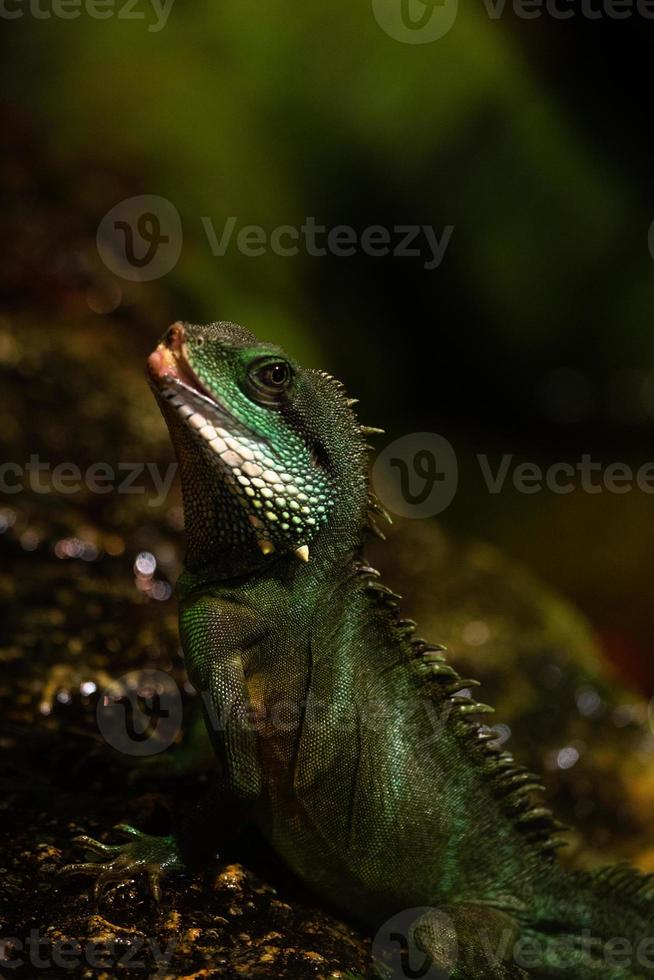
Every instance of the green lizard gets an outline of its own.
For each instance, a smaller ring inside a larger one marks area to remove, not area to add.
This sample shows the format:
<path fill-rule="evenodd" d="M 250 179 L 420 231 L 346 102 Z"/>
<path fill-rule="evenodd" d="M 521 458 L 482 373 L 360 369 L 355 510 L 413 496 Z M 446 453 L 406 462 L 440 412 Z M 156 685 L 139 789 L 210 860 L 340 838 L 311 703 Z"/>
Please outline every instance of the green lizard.
<path fill-rule="evenodd" d="M 302 369 L 280 350 L 230 322 L 199 326 L 176 323 L 149 359 L 150 379 L 172 437 L 181 471 L 187 541 L 186 567 L 179 584 L 180 628 L 189 676 L 202 697 L 206 723 L 219 765 L 217 784 L 203 816 L 189 818 L 176 837 L 155 838 L 125 826 L 129 842 L 111 847 L 83 837 L 80 843 L 104 859 L 67 868 L 96 876 L 98 893 L 109 883 L 145 872 L 157 898 L 162 876 L 209 855 L 250 815 L 287 864 L 329 902 L 376 927 L 403 909 L 417 909 L 412 936 L 442 977 L 507 980 L 529 976 L 636 980 L 654 969 L 654 908 L 650 878 L 624 866 L 591 873 L 565 871 L 555 858 L 561 826 L 533 797 L 539 782 L 493 744 L 493 733 L 478 720 L 491 710 L 469 696 L 475 682 L 462 679 L 445 661 L 443 649 L 416 637 L 415 624 L 400 617 L 397 598 L 363 559 L 363 540 L 382 510 L 369 489 L 366 436 L 340 383 L 321 371 Z M 622 939 L 621 957 L 607 943 Z"/>

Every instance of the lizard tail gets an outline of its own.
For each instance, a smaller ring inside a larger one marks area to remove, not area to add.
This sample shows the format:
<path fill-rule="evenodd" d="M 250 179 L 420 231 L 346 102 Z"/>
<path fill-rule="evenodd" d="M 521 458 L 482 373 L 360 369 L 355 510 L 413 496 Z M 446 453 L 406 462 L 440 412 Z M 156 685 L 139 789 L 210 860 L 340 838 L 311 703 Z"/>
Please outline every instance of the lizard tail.
<path fill-rule="evenodd" d="M 542 978 L 566 978 L 576 980 L 643 980 L 654 977 L 654 875 L 643 874 L 627 864 L 620 864 L 591 872 L 568 872 L 557 874 L 544 890 L 543 897 L 535 903 L 535 913 L 521 931 L 518 956 L 523 958 L 518 964 L 525 969 L 527 975 Z"/>

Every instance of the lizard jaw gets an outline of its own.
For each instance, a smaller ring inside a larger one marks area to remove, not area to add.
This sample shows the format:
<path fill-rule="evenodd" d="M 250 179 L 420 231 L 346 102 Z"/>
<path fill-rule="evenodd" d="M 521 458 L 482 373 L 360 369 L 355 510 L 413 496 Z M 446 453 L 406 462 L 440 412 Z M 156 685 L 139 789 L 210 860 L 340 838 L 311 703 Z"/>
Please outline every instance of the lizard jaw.
<path fill-rule="evenodd" d="M 222 426 L 216 417 L 208 418 L 200 402 L 201 396 L 176 377 L 167 374 L 159 390 L 162 397 L 196 433 L 222 462 L 225 483 L 242 498 L 255 496 L 254 485 L 262 488 L 259 493 L 273 495 L 270 486 L 278 486 L 279 492 L 296 495 L 297 491 L 288 485 L 279 486 L 280 476 L 269 468 L 276 464 L 266 459 L 264 446 L 233 429 L 228 431 L 229 420 L 226 416 L 221 419 Z M 249 519 L 256 535 L 258 547 L 265 557 L 277 550 L 269 537 L 260 518 L 251 512 Z M 309 563 L 309 546 L 305 543 L 293 548 L 295 556 L 304 563 Z M 212 407 L 220 413 L 220 406 L 212 402 Z M 189 394 L 195 397 L 193 406 L 189 401 Z"/>

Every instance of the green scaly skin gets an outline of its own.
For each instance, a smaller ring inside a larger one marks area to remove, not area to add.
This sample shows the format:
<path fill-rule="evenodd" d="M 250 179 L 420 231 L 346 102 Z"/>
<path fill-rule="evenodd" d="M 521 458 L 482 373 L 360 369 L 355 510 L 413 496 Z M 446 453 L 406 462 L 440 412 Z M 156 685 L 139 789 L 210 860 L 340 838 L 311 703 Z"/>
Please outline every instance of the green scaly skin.
<path fill-rule="evenodd" d="M 590 874 L 564 871 L 555 858 L 560 826 L 534 798 L 538 781 L 497 748 L 479 718 L 491 710 L 461 691 L 470 688 L 445 661 L 442 649 L 416 637 L 414 624 L 399 617 L 397 600 L 363 559 L 362 544 L 380 510 L 369 490 L 366 437 L 340 384 L 323 372 L 302 369 L 281 351 L 231 323 L 203 325 L 174 324 L 149 361 L 151 381 L 170 431 L 180 465 L 188 542 L 186 569 L 179 584 L 181 634 L 189 675 L 201 695 L 220 776 L 204 817 L 207 855 L 249 815 L 289 866 L 327 900 L 376 928 L 400 910 L 419 907 L 413 934 L 417 946 L 454 980 L 509 979 L 529 976 L 634 980 L 652 973 L 623 956 L 606 963 L 601 943 L 619 937 L 636 946 L 654 931 L 650 879 L 627 867 Z M 161 875 L 203 858 L 200 834 L 182 827 L 177 839 L 139 836 L 109 855 L 87 838 L 81 843 L 109 861 L 70 867 L 96 876 L 96 889 L 144 870 L 158 891 Z M 530 959 L 514 962 L 515 940 L 535 940 Z M 458 955 L 453 957 L 451 939 L 458 940 Z"/>

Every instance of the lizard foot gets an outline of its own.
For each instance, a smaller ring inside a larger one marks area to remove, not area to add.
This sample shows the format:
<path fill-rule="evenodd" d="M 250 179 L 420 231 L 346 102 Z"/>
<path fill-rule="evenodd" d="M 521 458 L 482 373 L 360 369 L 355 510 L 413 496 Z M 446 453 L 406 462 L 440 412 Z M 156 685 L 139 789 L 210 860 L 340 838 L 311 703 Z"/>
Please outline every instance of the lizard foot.
<path fill-rule="evenodd" d="M 416 946 L 428 955 L 432 965 L 420 975 L 440 980 L 526 980 L 527 974 L 512 960 L 520 934 L 519 924 L 513 916 L 489 906 L 461 903 L 427 911 L 414 923 L 412 931 Z"/>
<path fill-rule="evenodd" d="M 96 901 L 100 899 L 108 888 L 145 874 L 151 895 L 157 903 L 161 897 L 161 881 L 167 874 L 182 871 L 184 866 L 173 836 L 159 837 L 146 834 L 126 824 L 120 824 L 113 829 L 131 839 L 124 844 L 108 845 L 87 836 L 81 836 L 74 839 L 74 844 L 97 856 L 100 860 L 66 865 L 59 872 L 64 875 L 81 874 L 95 877 L 94 894 Z"/>

